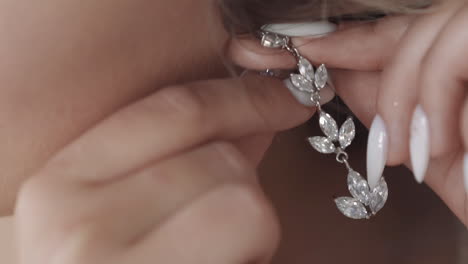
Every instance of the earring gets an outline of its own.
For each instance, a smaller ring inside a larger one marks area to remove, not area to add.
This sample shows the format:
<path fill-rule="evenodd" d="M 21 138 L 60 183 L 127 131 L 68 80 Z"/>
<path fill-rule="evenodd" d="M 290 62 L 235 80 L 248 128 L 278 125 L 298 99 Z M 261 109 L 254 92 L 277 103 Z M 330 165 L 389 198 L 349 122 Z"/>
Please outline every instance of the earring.
<path fill-rule="evenodd" d="M 310 94 L 310 99 L 317 109 L 319 117 L 319 124 L 324 136 L 319 136 L 309 137 L 308 141 L 313 148 L 319 152 L 325 154 L 335 154 L 337 163 L 344 164 L 348 172 L 347 179 L 348 189 L 352 197 L 344 196 L 335 199 L 336 205 L 340 212 L 346 216 L 353 219 L 368 219 L 382 209 L 385 204 L 388 197 L 388 189 L 387 184 L 383 176 L 376 187 L 371 189 L 367 181 L 357 172 L 351 167 L 348 161 L 348 154 L 345 150 L 352 142 L 355 136 L 355 127 L 352 117 L 349 118 L 338 128 L 337 122 L 327 113 L 322 108 L 320 102 L 320 91 L 330 84 L 326 67 L 323 63 L 315 69 L 312 63 L 300 54 L 298 49 L 293 46 L 289 37 L 266 31 L 261 31 L 261 45 L 268 48 L 278 48 L 286 50 L 296 58 L 298 68 L 296 73 L 292 73 L 286 82 L 290 82 L 295 89 Z M 271 69 L 266 72 L 271 73 Z"/>

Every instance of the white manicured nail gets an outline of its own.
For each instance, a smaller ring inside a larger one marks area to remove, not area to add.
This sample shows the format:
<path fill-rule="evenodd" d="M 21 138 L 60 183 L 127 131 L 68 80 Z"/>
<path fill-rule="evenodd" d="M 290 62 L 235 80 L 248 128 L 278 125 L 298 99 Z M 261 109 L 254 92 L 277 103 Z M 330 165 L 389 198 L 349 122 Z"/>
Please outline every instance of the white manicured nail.
<path fill-rule="evenodd" d="M 423 182 L 426 172 L 429 160 L 430 154 L 430 137 L 428 120 L 426 115 L 424 111 L 419 104 L 414 111 L 410 128 L 410 153 L 412 168 L 415 177 L 418 182 L 421 183 Z"/>
<path fill-rule="evenodd" d="M 317 22 L 297 23 L 271 24 L 265 25 L 261 28 L 264 30 L 270 32 L 292 37 L 321 37 L 337 30 L 337 25 L 326 21 L 315 21 Z"/>
<path fill-rule="evenodd" d="M 465 153 L 464 157 L 463 166 L 464 181 L 465 185 L 465 189 L 468 194 L 468 153 Z"/>
<path fill-rule="evenodd" d="M 316 105 L 311 101 L 310 97 L 311 97 L 310 93 L 300 91 L 295 87 L 294 86 L 291 81 L 289 77 L 288 79 L 287 79 L 283 81 L 285 85 L 298 102 L 306 106 L 311 107 Z M 320 91 L 321 99 L 319 103 L 324 104 L 328 102 L 333 99 L 335 95 L 334 91 L 327 86 L 325 88 Z"/>
<path fill-rule="evenodd" d="M 368 139 L 367 152 L 367 174 L 369 186 L 373 189 L 377 186 L 379 181 L 381 177 L 386 164 L 387 158 L 388 142 L 388 138 L 385 124 L 382 118 L 378 114 L 374 119 L 370 128 Z"/>

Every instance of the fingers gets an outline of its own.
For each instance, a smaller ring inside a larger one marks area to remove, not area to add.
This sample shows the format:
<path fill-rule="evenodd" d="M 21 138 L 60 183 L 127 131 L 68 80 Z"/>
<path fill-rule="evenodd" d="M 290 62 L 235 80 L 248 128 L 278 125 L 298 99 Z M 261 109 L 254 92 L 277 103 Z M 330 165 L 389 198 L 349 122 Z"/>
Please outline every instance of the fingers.
<path fill-rule="evenodd" d="M 205 142 L 210 139 L 234 139 L 249 135 L 274 132 L 296 126 L 308 119 L 314 111 L 298 104 L 281 82 L 271 78 L 249 75 L 242 79 L 220 80 L 209 81 L 162 89 L 154 94 L 118 112 L 91 130 L 65 149 L 51 163 L 61 163 L 58 173 L 86 181 L 103 180 L 124 173 Z"/>
<path fill-rule="evenodd" d="M 298 104 L 280 81 L 250 75 L 243 82 L 239 80 L 219 80 L 163 89 L 149 97 L 122 110 L 94 128 L 62 151 L 25 185 L 20 194 L 17 210 L 21 252 L 25 263 L 49 263 L 51 259 L 63 263 L 87 263 L 114 255 L 123 247 L 143 241 L 148 232 L 157 230 L 161 223 L 167 223 L 169 219 L 205 193 L 227 183 L 240 184 L 249 190 L 256 189 L 256 197 L 263 197 L 256 185 L 255 170 L 245 157 L 244 153 L 254 160 L 265 150 L 271 134 L 278 130 L 285 129 L 308 119 L 313 111 Z M 229 143 L 209 143 L 221 139 L 233 140 L 241 150 Z M 231 218 L 233 224 L 241 221 L 248 222 L 243 218 Z M 271 213 L 262 219 L 275 222 Z M 276 243 L 268 242 L 267 246 L 255 245 L 264 249 Z M 255 135 L 266 135 L 263 140 L 253 137 Z M 249 244 L 241 242 L 242 248 L 249 248 Z M 259 242 L 249 235 L 242 237 Z M 261 208 L 267 208 L 263 199 Z"/>
<path fill-rule="evenodd" d="M 236 231 L 244 237 L 232 237 L 232 241 L 248 249 L 253 244 L 245 243 L 245 239 L 263 243 L 253 247 L 268 251 L 273 250 L 276 241 L 267 241 L 253 237 L 259 230 L 264 238 L 273 238 L 277 236 L 276 221 L 267 203 L 256 184 L 255 171 L 239 150 L 229 143 L 218 142 L 208 144 L 185 153 L 157 163 L 144 169 L 103 184 L 89 184 L 83 185 L 66 179 L 64 174 L 62 179 L 44 174 L 36 177 L 29 181 L 20 193 L 17 212 L 21 253 L 24 263 L 49 263 L 53 259 L 61 263 L 92 263 L 97 259 L 121 259 L 116 256 L 145 244 L 157 234 L 162 226 L 172 226 L 172 217 L 178 218 L 192 202 L 225 185 L 240 186 L 241 195 L 249 196 L 247 200 L 234 200 L 235 204 L 240 203 L 239 207 L 215 208 L 216 212 L 231 220 L 225 223 L 238 224 L 227 230 L 227 235 L 235 235 L 229 231 L 233 228 L 246 228 L 245 224 L 251 221 L 255 224 L 249 234 Z M 199 213 L 207 213 L 211 205 L 202 212 L 193 212 L 193 217 L 207 219 L 205 227 L 197 226 L 197 230 L 209 230 L 214 222 L 221 224 L 225 219 L 220 222 L 209 218 L 210 214 L 200 216 Z M 178 232 L 179 236 L 171 236 L 173 240 L 154 242 L 158 246 L 170 241 L 185 244 L 187 237 L 184 232 Z M 148 252 L 138 258 L 146 258 L 148 262 L 157 259 L 157 255 Z M 171 252 L 160 252 L 161 256 L 178 255 L 178 248 L 174 247 Z M 209 241 L 205 244 L 203 236 L 197 236 L 200 245 L 209 245 Z M 256 226 L 257 221 L 263 222 L 264 227 Z M 175 263 L 169 258 L 164 263 Z M 204 248 L 202 252 L 209 252 L 209 248 Z M 272 237 L 266 234 L 272 230 Z M 205 238 L 210 239 L 208 231 Z"/>
<path fill-rule="evenodd" d="M 459 177 L 463 174 L 463 151 L 457 151 L 448 155 L 431 160 L 425 179 L 425 181 L 441 198 L 454 213 L 460 219 L 467 225 L 468 217 L 466 213 L 468 209 L 466 201 L 466 192 L 463 182 L 463 177 Z M 379 72 L 358 72 L 342 70 L 333 70 L 334 80 L 338 93 L 358 118 L 365 126 L 370 127 L 372 121 L 377 111 L 376 102 L 378 94 L 377 88 L 381 77 Z M 461 120 L 463 129 L 462 133 L 465 138 L 468 138 L 468 114 Z M 405 165 L 409 166 L 409 161 L 405 161 Z M 465 139 L 465 144 L 468 144 L 468 139 Z M 366 97 L 366 101 L 361 99 Z"/>
<path fill-rule="evenodd" d="M 410 16 L 401 16 L 382 19 L 374 23 L 368 23 L 343 29 L 321 38 L 316 39 L 298 38 L 293 39 L 294 43 L 299 49 L 300 53 L 314 62 L 326 64 L 328 67 L 358 70 L 362 71 L 366 70 L 371 71 L 380 70 L 393 53 L 396 44 L 404 33 L 409 23 L 413 18 Z M 296 61 L 286 52 L 266 49 L 259 44 L 259 40 L 251 39 L 234 39 L 230 45 L 228 54 L 232 61 L 237 64 L 248 69 L 263 70 L 267 68 L 276 68 L 283 69 L 294 68 Z"/>
<path fill-rule="evenodd" d="M 434 189 L 461 220 L 468 225 L 468 206 L 465 186 L 463 180 L 464 155 L 466 151 L 462 143 L 463 134 L 463 105 L 466 98 L 466 89 L 465 84 L 468 79 L 468 65 L 465 59 L 468 54 L 464 48 L 468 42 L 468 36 L 463 29 L 467 26 L 468 7 L 463 1 L 460 6 L 453 7 L 455 11 L 448 23 L 444 27 L 428 52 L 421 65 L 420 83 L 421 91 L 419 97 L 420 107 L 425 125 L 416 126 L 416 131 L 423 131 L 428 139 L 424 142 L 417 144 L 421 146 L 427 145 L 422 149 L 427 149 L 426 160 L 432 157 L 424 180 Z M 417 147 L 411 159 L 418 158 Z M 418 164 L 413 161 L 413 171 Z M 422 171 L 420 175 L 424 176 Z"/>
<path fill-rule="evenodd" d="M 236 146 L 251 163 L 255 168 L 262 160 L 264 155 L 271 143 L 274 137 L 274 134 L 260 134 L 262 135 L 257 135 L 244 137 L 239 139 L 234 142 Z"/>
<path fill-rule="evenodd" d="M 161 228 L 152 232 L 140 243 L 122 257 L 125 263 L 144 262 L 141 256 L 149 256 L 154 263 L 177 263 L 184 264 L 201 263 L 205 264 L 230 263 L 246 264 L 251 263 L 267 263 L 277 246 L 279 238 L 279 228 L 270 205 L 266 202 L 264 197 L 254 188 L 245 185 L 227 184 L 209 193 L 197 200 L 164 224 Z"/>
<path fill-rule="evenodd" d="M 344 70 L 332 70 L 335 85 L 338 93 L 345 103 L 365 126 L 369 127 L 376 112 L 376 100 L 378 92 L 377 88 L 380 83 L 381 77 L 381 72 L 363 72 Z"/>
<path fill-rule="evenodd" d="M 297 40 L 297 44 L 306 57 L 310 58 L 314 61 L 327 64 L 330 67 L 363 71 L 371 71 L 380 70 L 393 53 L 396 45 L 405 31 L 412 17 L 408 16 L 399 16 L 381 19 L 373 23 L 368 23 L 338 31 L 324 38 L 310 41 L 305 39 Z"/>
<path fill-rule="evenodd" d="M 388 63 L 382 75 L 382 82 L 380 86 L 377 101 L 377 115 L 376 120 L 381 118 L 383 125 L 383 129 L 382 133 L 386 134 L 388 138 L 388 147 L 379 149 L 379 138 L 369 139 L 369 155 L 377 157 L 376 153 L 380 153 L 383 162 L 380 165 L 369 177 L 379 179 L 385 165 L 398 165 L 406 162 L 409 158 L 409 149 L 410 123 L 417 104 L 420 91 L 419 82 L 422 61 L 440 31 L 453 14 L 453 9 L 449 9 L 444 12 L 419 16 L 409 28 L 397 47 L 398 51 Z M 421 182 L 426 169 L 419 169 L 424 166 L 417 164 L 413 168 L 417 179 Z M 418 154 L 423 155 L 422 149 L 418 148 Z M 422 135 L 418 135 L 417 138 L 422 138 Z M 373 131 L 371 128 L 371 135 Z"/>
<path fill-rule="evenodd" d="M 431 155 L 434 157 L 439 157 L 455 151 L 460 148 L 460 115 L 463 103 L 466 96 L 466 82 L 468 79 L 468 69 L 466 45 L 468 42 L 468 35 L 466 31 L 461 29 L 468 26 L 468 7 L 465 6 L 456 14 L 446 26 L 424 60 L 420 84 L 422 88 L 420 100 L 423 108 L 427 114 L 428 122 L 430 129 Z"/>
<path fill-rule="evenodd" d="M 424 181 L 444 202 L 451 211 L 468 227 L 468 217 L 467 213 L 468 208 L 466 192 L 464 185 L 463 174 L 463 151 L 457 151 L 444 156 L 431 159 Z"/>

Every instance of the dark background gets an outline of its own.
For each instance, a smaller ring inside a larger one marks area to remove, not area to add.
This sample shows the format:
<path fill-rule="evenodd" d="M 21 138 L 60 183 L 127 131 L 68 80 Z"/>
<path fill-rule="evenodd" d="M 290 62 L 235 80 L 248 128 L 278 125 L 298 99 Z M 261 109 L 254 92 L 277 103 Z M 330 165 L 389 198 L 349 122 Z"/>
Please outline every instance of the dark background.
<path fill-rule="evenodd" d="M 281 244 L 273 263 L 278 264 L 342 263 L 351 264 L 408 264 L 420 263 L 429 264 L 468 264 L 468 231 L 435 194 L 425 185 L 418 185 L 409 170 L 404 167 L 386 168 L 384 174 L 389 186 L 389 196 L 386 206 L 371 220 L 355 220 L 346 218 L 337 210 L 333 200 L 334 196 L 348 195 L 346 179 L 347 172 L 344 166 L 336 162 L 334 154 L 326 155 L 317 152 L 305 142 L 308 136 L 322 135 L 315 118 L 303 126 L 278 135 L 268 152 L 260 169 L 261 181 L 268 196 L 272 201 L 278 213 L 283 230 Z M 357 137 L 347 150 L 350 155 L 350 164 L 365 177 L 365 170 L 367 130 L 358 124 Z M 339 114 L 337 120 L 340 125 L 346 118 L 347 114 Z"/>

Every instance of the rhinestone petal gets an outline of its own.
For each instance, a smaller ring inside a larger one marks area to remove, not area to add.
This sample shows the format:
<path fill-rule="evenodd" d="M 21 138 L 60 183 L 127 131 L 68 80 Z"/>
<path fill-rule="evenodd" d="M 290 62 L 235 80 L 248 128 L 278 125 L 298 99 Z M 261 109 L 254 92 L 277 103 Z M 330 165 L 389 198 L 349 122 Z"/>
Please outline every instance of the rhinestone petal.
<path fill-rule="evenodd" d="M 312 92 L 311 95 L 310 100 L 311 98 L 312 103 L 316 104 L 320 103 L 321 97 L 319 93 L 320 92 Z"/>
<path fill-rule="evenodd" d="M 366 209 L 363 204 L 360 203 L 357 199 L 350 197 L 340 197 L 334 200 L 336 204 L 338 209 L 346 216 L 353 219 L 360 219 L 369 218 L 368 213 Z"/>
<path fill-rule="evenodd" d="M 339 142 L 342 149 L 344 149 L 350 145 L 355 136 L 355 126 L 353 121 L 352 118 L 348 118 L 343 124 L 340 129 L 339 134 Z"/>
<path fill-rule="evenodd" d="M 303 76 L 299 74 L 292 74 L 290 79 L 291 79 L 292 84 L 301 91 L 308 92 L 312 92 L 314 91 L 314 87 L 312 82 L 307 79 Z"/>
<path fill-rule="evenodd" d="M 326 68 L 324 64 L 321 64 L 317 69 L 315 73 L 315 85 L 319 90 L 324 88 L 326 86 L 328 79 L 328 73 Z"/>
<path fill-rule="evenodd" d="M 319 122 L 321 129 L 326 136 L 332 141 L 337 141 L 338 139 L 338 127 L 336 121 L 327 113 L 321 110 L 320 115 Z"/>
<path fill-rule="evenodd" d="M 303 57 L 300 57 L 298 63 L 299 72 L 306 78 L 310 81 L 312 81 L 314 77 L 314 70 L 312 65 L 308 60 Z"/>
<path fill-rule="evenodd" d="M 336 148 L 334 144 L 333 144 L 331 140 L 325 137 L 315 136 L 316 137 L 312 137 L 308 138 L 309 143 L 311 144 L 314 149 L 321 153 L 326 154 L 332 153 L 334 152 Z"/>
<path fill-rule="evenodd" d="M 264 32 L 264 34 L 261 40 L 261 45 L 265 47 L 272 48 L 278 48 L 283 47 L 288 44 L 289 40 L 289 37 L 279 35 L 274 33 L 268 32 Z"/>
<path fill-rule="evenodd" d="M 369 206 L 372 211 L 373 214 L 375 214 L 381 209 L 382 209 L 386 202 L 388 197 L 388 187 L 386 182 L 383 176 L 382 176 L 380 180 L 378 185 L 374 188 L 372 192 Z"/>
<path fill-rule="evenodd" d="M 362 203 L 368 206 L 371 199 L 371 194 L 369 186 L 366 180 L 357 172 L 353 170 L 350 170 L 348 174 L 347 182 L 348 184 L 348 188 L 353 197 L 357 199 Z"/>

